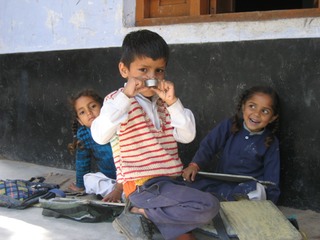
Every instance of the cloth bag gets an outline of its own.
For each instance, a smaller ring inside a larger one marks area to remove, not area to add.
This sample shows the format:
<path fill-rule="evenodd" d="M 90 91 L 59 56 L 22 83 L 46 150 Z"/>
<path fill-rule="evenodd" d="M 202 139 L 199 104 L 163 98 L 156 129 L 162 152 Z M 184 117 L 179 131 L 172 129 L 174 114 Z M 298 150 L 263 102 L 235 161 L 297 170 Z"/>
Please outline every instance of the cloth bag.
<path fill-rule="evenodd" d="M 34 177 L 28 180 L 18 179 L 12 179 L 0 180 L 0 206 L 3 207 L 19 209 L 24 209 L 33 205 L 39 202 L 39 197 L 56 197 L 55 193 L 48 194 L 50 190 L 57 189 L 59 188 L 59 185 L 45 183 L 45 178 L 41 177 L 36 178 Z"/>

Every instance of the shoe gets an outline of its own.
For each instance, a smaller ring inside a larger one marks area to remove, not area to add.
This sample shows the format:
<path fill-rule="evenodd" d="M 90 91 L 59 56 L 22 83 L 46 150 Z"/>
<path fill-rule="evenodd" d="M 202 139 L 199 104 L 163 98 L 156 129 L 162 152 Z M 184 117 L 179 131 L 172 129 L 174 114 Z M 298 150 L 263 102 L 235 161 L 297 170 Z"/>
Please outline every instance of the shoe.
<path fill-rule="evenodd" d="M 134 214 L 127 211 L 123 211 L 112 223 L 113 228 L 120 233 L 125 235 L 126 236 L 128 240 L 151 240 L 152 238 L 153 233 L 153 229 L 151 221 L 147 219 L 143 216 L 139 214 Z"/>

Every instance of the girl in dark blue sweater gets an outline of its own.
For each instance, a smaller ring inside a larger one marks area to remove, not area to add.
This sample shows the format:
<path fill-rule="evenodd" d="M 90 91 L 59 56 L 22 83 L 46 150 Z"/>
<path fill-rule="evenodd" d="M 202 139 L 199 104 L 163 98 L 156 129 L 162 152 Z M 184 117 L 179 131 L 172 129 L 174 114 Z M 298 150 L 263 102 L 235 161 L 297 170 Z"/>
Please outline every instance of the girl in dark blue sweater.
<path fill-rule="evenodd" d="M 280 170 L 279 142 L 276 136 L 279 124 L 279 98 L 276 92 L 272 88 L 268 87 L 256 86 L 247 90 L 241 95 L 236 114 L 232 118 L 224 120 L 215 127 L 202 141 L 199 148 L 190 164 L 183 172 L 182 176 L 187 181 L 190 186 L 206 191 L 212 192 L 217 195 L 223 200 L 233 201 L 239 197 L 244 197 L 250 199 L 262 200 L 267 199 L 276 203 L 280 194 L 279 184 Z M 251 176 L 259 180 L 271 182 L 275 184 L 265 186 L 255 181 L 250 181 L 239 183 L 223 181 L 206 178 L 200 179 L 199 175 L 195 178 L 198 171 L 204 171 L 215 163 L 216 166 L 215 172 L 220 173 Z M 220 158 L 216 164 L 216 155 L 220 152 L 223 152 Z"/>

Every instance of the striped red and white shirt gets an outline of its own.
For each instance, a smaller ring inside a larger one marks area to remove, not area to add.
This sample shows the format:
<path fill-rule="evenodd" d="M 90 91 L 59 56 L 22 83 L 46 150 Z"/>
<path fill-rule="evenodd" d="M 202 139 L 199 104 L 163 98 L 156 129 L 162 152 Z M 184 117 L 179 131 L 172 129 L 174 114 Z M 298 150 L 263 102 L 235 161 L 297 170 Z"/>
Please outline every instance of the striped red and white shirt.
<path fill-rule="evenodd" d="M 178 155 L 177 141 L 185 143 L 191 142 L 195 136 L 195 123 L 193 115 L 191 111 L 184 108 L 179 100 L 169 107 L 160 98 L 154 98 L 152 102 L 142 96 L 137 96 L 133 98 L 126 98 L 121 89 L 108 95 L 101 110 L 100 115 L 93 123 L 91 129 L 94 140 L 101 144 L 110 141 L 113 151 L 114 158 L 117 169 L 117 182 L 123 182 L 157 176 L 176 176 L 181 175 L 183 165 Z"/>

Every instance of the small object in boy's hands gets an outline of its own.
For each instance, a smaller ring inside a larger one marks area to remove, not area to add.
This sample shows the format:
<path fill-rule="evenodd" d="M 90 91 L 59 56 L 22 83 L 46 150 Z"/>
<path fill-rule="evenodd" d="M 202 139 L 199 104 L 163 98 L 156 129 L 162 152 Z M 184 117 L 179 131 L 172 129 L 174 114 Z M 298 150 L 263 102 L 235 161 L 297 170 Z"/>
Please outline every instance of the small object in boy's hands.
<path fill-rule="evenodd" d="M 148 87 L 157 87 L 158 85 L 158 80 L 156 79 L 149 79 L 145 81 L 145 86 Z"/>

